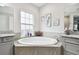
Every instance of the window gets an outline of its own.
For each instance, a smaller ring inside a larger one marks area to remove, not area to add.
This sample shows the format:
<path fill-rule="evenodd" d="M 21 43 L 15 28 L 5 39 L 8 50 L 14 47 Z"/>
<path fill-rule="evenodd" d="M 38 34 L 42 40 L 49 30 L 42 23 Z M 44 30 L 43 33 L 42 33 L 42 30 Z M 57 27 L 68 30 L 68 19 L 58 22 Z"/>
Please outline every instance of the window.
<path fill-rule="evenodd" d="M 21 37 L 29 36 L 28 35 L 28 33 L 31 33 L 33 36 L 33 15 L 32 14 L 21 11 Z"/>

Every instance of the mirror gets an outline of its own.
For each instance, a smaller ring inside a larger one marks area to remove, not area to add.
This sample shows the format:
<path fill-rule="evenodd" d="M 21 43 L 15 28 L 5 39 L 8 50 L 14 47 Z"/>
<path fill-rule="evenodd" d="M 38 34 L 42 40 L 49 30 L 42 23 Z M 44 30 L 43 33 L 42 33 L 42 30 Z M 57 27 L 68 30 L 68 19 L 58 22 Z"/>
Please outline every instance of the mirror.
<path fill-rule="evenodd" d="M 0 6 L 0 31 L 13 31 L 13 26 L 14 28 L 13 24 L 14 24 L 13 16 L 13 12 L 14 12 L 13 8 L 6 6 Z"/>
<path fill-rule="evenodd" d="M 75 31 L 79 31 L 79 16 L 74 16 L 73 19 L 73 30 Z"/>
<path fill-rule="evenodd" d="M 78 3 L 74 4 L 73 2 L 73 4 L 69 3 L 70 4 L 66 4 L 66 6 L 64 10 L 64 30 L 65 28 L 70 30 L 74 32 L 77 31 L 79 31 L 79 4 Z"/>

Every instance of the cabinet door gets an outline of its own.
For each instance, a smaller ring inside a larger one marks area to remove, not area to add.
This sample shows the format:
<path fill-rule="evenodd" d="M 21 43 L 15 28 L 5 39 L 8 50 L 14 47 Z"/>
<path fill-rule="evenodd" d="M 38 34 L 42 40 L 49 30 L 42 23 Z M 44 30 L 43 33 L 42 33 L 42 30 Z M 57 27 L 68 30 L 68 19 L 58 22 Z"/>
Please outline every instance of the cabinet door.
<path fill-rule="evenodd" d="M 64 38 L 66 39 L 63 41 L 68 42 L 75 44 L 79 44 L 79 39 L 75 38 Z"/>
<path fill-rule="evenodd" d="M 65 48 L 66 44 L 65 43 L 66 38 L 62 37 L 62 45 L 65 50 Z"/>
<path fill-rule="evenodd" d="M 72 44 L 68 43 L 66 43 L 66 48 L 65 49 L 75 54 L 79 54 L 79 45 Z"/>
<path fill-rule="evenodd" d="M 64 51 L 64 55 L 77 55 L 73 53 L 68 51 Z"/>
<path fill-rule="evenodd" d="M 9 43 L 4 43 L 0 44 L 0 55 L 10 55 L 14 52 L 12 52 L 13 47 L 13 43 L 11 42 L 7 42 Z"/>

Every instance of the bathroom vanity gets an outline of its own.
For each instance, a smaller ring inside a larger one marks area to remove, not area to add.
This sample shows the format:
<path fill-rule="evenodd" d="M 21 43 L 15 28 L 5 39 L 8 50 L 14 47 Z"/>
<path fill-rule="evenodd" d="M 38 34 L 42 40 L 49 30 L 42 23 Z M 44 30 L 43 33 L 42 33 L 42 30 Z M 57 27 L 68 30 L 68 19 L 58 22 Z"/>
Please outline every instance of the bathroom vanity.
<path fill-rule="evenodd" d="M 13 46 L 14 38 L 15 34 L 0 34 L 0 55 L 12 55 L 13 53 Z"/>
<path fill-rule="evenodd" d="M 63 44 L 64 50 L 64 55 L 79 55 L 79 35 L 64 35 L 66 34 L 62 35 Z"/>
<path fill-rule="evenodd" d="M 13 54 L 13 48 L 14 36 L 15 36 L 14 31 L 14 8 L 13 8 L 9 6 L 0 6 L 0 55 L 9 55 Z"/>

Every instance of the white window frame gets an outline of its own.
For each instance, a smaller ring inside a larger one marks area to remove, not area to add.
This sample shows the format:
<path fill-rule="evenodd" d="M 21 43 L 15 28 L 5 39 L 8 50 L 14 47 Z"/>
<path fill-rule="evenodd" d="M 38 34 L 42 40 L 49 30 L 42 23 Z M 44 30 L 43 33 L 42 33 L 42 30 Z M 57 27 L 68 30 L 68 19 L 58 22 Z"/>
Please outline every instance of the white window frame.
<path fill-rule="evenodd" d="M 21 14 L 21 21 L 22 21 L 22 18 L 24 18 L 25 19 L 25 23 L 20 22 L 22 23 L 20 24 L 22 25 L 20 26 L 25 25 L 25 29 L 22 30 L 22 27 L 21 28 L 21 37 L 25 37 L 29 35 L 27 34 L 30 33 L 33 35 L 34 28 L 34 15 L 33 14 L 22 11 L 20 11 L 25 13 L 26 14 L 24 15 L 29 14 L 29 17 L 26 16 L 24 17 L 22 17 L 22 13 Z M 29 23 L 26 23 L 26 19 L 30 19 L 29 20 Z M 32 20 L 33 21 L 33 24 L 30 24 L 30 20 Z M 29 27 L 29 29 L 26 28 L 27 24 Z M 33 29 L 30 28 L 32 25 Z M 32 14 L 32 19 L 30 17 Z M 24 32 L 26 33 L 22 34 L 24 30 Z"/>

